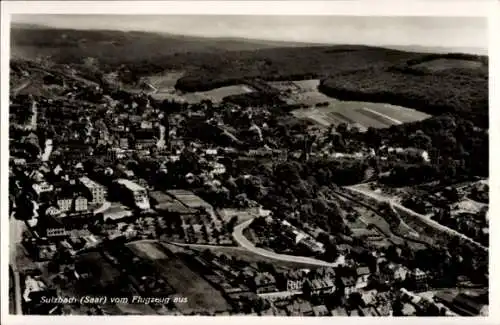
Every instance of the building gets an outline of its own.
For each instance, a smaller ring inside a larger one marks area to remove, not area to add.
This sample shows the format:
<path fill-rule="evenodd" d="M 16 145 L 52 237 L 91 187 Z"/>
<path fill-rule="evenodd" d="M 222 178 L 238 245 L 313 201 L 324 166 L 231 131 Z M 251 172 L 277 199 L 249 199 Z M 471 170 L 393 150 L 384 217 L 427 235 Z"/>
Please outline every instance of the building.
<path fill-rule="evenodd" d="M 74 200 L 74 211 L 76 212 L 80 212 L 87 211 L 88 209 L 88 199 L 82 196 L 76 196 Z"/>
<path fill-rule="evenodd" d="M 153 124 L 152 121 L 150 121 L 143 120 L 140 125 L 141 129 L 148 129 L 148 130 L 153 128 Z"/>
<path fill-rule="evenodd" d="M 273 275 L 267 272 L 263 272 L 257 274 L 254 279 L 255 288 L 257 293 L 274 292 L 278 291 L 276 287 L 276 281 Z"/>
<path fill-rule="evenodd" d="M 356 291 L 356 280 L 354 277 L 350 276 L 351 277 L 341 277 L 340 280 L 342 285 L 344 289 L 344 295 L 347 296 Z"/>
<path fill-rule="evenodd" d="M 314 306 L 313 308 L 313 312 L 314 316 L 328 316 L 330 313 L 326 306 L 324 305 L 320 305 L 318 306 Z"/>
<path fill-rule="evenodd" d="M 212 164 L 211 165 L 212 170 L 211 173 L 215 175 L 220 175 L 226 173 L 226 167 L 221 163 L 216 162 Z"/>
<path fill-rule="evenodd" d="M 469 316 L 488 315 L 488 305 L 484 304 L 479 301 L 478 297 L 469 296 L 463 293 L 460 293 L 456 295 L 448 292 L 438 292 L 434 297 L 435 301 L 441 302 L 452 311 L 462 316 Z"/>
<path fill-rule="evenodd" d="M 426 291 L 428 288 L 428 277 L 426 273 L 421 270 L 417 268 L 410 273 L 411 278 L 414 282 L 414 287 L 415 285 L 414 291 L 418 292 L 422 291 Z"/>
<path fill-rule="evenodd" d="M 364 266 L 366 267 L 358 267 L 356 270 L 357 279 L 356 280 L 356 288 L 358 289 L 365 288 L 368 284 L 368 279 L 370 275 L 370 271 L 368 267 Z"/>
<path fill-rule="evenodd" d="M 341 307 L 337 307 L 331 311 L 331 315 L 333 316 L 337 316 L 344 317 L 348 316 L 347 312 L 346 312 L 345 308 Z"/>
<path fill-rule="evenodd" d="M 43 195 L 41 194 L 52 192 L 54 189 L 53 185 L 50 184 L 46 182 L 40 182 L 42 183 L 37 183 L 33 184 L 33 189 L 38 196 Z"/>
<path fill-rule="evenodd" d="M 106 192 L 104 187 L 85 176 L 84 176 L 79 179 L 79 180 L 83 186 L 87 188 L 87 190 L 91 193 L 92 197 L 90 204 L 102 204 L 105 200 L 105 196 Z"/>
<path fill-rule="evenodd" d="M 217 156 L 218 152 L 218 150 L 216 149 L 206 149 L 205 151 L 205 155 L 208 156 L 214 157 Z"/>
<path fill-rule="evenodd" d="M 120 138 L 119 143 L 119 147 L 122 149 L 129 149 L 129 143 L 128 138 Z"/>
<path fill-rule="evenodd" d="M 71 197 L 62 197 L 57 200 L 57 203 L 59 207 L 60 212 L 65 212 L 70 211 L 72 206 L 73 200 Z"/>
<path fill-rule="evenodd" d="M 40 280 L 35 279 L 35 278 L 28 275 L 25 280 L 25 289 L 23 293 L 23 298 L 25 302 L 30 302 L 32 293 L 45 291 L 47 288 L 45 284 Z"/>
<path fill-rule="evenodd" d="M 150 204 L 147 192 L 145 188 L 127 179 L 119 179 L 115 182 L 119 185 L 119 188 L 125 196 L 123 197 L 126 204 L 130 204 L 142 210 L 150 210 Z"/>
<path fill-rule="evenodd" d="M 312 306 L 308 301 L 298 300 L 294 300 L 293 303 L 287 306 L 286 309 L 289 316 L 313 316 L 314 314 L 314 310 L 313 312 Z"/>
<path fill-rule="evenodd" d="M 325 278 L 319 279 L 315 279 L 311 280 L 311 293 L 314 294 L 327 294 L 335 292 L 336 287 L 333 280 L 327 277 Z"/>

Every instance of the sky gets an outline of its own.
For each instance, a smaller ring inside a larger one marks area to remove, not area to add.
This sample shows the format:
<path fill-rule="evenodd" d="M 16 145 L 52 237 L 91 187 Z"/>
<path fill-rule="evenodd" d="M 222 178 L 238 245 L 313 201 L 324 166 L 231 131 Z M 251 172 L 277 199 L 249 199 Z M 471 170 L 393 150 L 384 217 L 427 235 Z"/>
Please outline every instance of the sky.
<path fill-rule="evenodd" d="M 487 19 L 483 17 L 385 17 L 363 16 L 264 16 L 170 15 L 155 16 L 147 15 L 14 15 L 11 22 L 36 24 L 62 28 L 149 31 L 182 35 L 212 37 L 230 37 L 332 44 L 352 44 L 406 46 L 413 46 L 487 49 L 488 40 L 487 31 Z"/>

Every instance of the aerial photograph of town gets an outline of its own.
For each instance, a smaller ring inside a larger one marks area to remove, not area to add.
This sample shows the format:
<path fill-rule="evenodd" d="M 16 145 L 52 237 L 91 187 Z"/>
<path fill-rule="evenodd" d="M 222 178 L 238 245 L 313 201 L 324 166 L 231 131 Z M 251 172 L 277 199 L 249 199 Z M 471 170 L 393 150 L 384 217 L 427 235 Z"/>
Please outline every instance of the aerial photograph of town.
<path fill-rule="evenodd" d="M 487 17 L 264 16 L 80 15 L 12 15 L 10 28 L 8 200 L 9 249 L 8 284 L 10 315 L 32 315 L 329 316 L 489 316 L 489 146 Z"/>

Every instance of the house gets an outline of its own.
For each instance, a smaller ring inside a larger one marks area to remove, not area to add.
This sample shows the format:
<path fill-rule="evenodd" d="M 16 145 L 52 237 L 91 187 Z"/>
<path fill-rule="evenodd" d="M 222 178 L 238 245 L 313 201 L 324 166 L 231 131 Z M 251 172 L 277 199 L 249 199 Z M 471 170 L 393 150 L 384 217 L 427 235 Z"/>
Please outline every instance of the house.
<path fill-rule="evenodd" d="M 120 138 L 119 141 L 119 147 L 122 149 L 129 149 L 129 143 L 128 138 Z"/>
<path fill-rule="evenodd" d="M 45 291 L 47 288 L 45 284 L 40 280 L 36 279 L 32 276 L 28 275 L 25 280 L 25 289 L 23 293 L 23 298 L 25 302 L 29 302 L 32 300 L 31 297 L 32 293 Z"/>
<path fill-rule="evenodd" d="M 323 294 L 332 293 L 334 292 L 336 288 L 333 280 L 329 278 L 325 278 L 323 279 L 313 279 L 311 282 L 311 293 L 314 294 Z"/>
<path fill-rule="evenodd" d="M 418 268 L 417 268 L 411 272 L 410 273 L 411 278 L 414 282 L 414 287 L 415 285 L 414 291 L 426 291 L 428 288 L 428 275 L 424 272 Z"/>
<path fill-rule="evenodd" d="M 148 130 L 153 128 L 153 125 L 152 121 L 148 121 L 145 120 L 141 121 L 140 128 L 142 129 L 146 129 Z"/>
<path fill-rule="evenodd" d="M 215 163 L 210 164 L 211 170 L 212 168 L 211 173 L 215 175 L 220 175 L 226 173 L 226 167 L 222 164 L 217 162 L 213 162 Z"/>
<path fill-rule="evenodd" d="M 44 181 L 42 182 L 33 184 L 33 189 L 38 196 L 43 195 L 41 194 L 52 192 L 54 189 L 53 185 L 50 184 Z"/>
<path fill-rule="evenodd" d="M 356 317 L 363 316 L 358 309 L 354 309 L 349 311 L 349 316 L 352 317 Z"/>
<path fill-rule="evenodd" d="M 416 313 L 416 309 L 413 305 L 409 303 L 405 303 L 403 306 L 402 312 L 404 316 L 414 316 Z"/>
<path fill-rule="evenodd" d="M 370 271 L 368 267 L 364 266 L 366 267 L 358 267 L 356 270 L 357 279 L 356 280 L 356 288 L 358 289 L 365 288 L 368 284 L 368 279 L 370 275 Z"/>
<path fill-rule="evenodd" d="M 216 149 L 206 149 L 205 151 L 205 155 L 207 156 L 211 156 L 213 157 L 217 156 L 218 152 L 218 150 Z"/>
<path fill-rule="evenodd" d="M 352 276 L 348 276 L 350 277 L 341 277 L 340 280 L 342 287 L 343 285 L 344 291 L 344 295 L 347 296 L 356 291 L 356 278 Z"/>
<path fill-rule="evenodd" d="M 329 315 L 329 311 L 325 305 L 320 305 L 318 306 L 314 306 L 313 308 L 313 312 L 314 316 L 327 316 Z"/>
<path fill-rule="evenodd" d="M 74 210 L 77 212 L 87 211 L 88 209 L 87 200 L 88 199 L 82 196 L 76 196 L 74 200 L 75 205 L 74 206 Z"/>
<path fill-rule="evenodd" d="M 45 211 L 45 215 L 50 216 L 58 216 L 61 212 L 57 207 L 53 206 L 49 206 Z"/>
<path fill-rule="evenodd" d="M 278 291 L 276 287 L 276 281 L 273 275 L 267 272 L 260 272 L 262 273 L 257 273 L 257 274 L 254 279 L 254 283 L 256 290 L 257 293 L 271 292 L 275 292 Z"/>
<path fill-rule="evenodd" d="M 488 314 L 488 306 L 485 304 L 480 302 L 477 297 L 468 296 L 468 295 L 461 293 L 457 295 L 447 292 L 440 292 L 435 295 L 434 299 L 439 302 L 442 302 L 445 306 L 450 308 L 454 312 L 460 315 L 465 316 L 475 316 Z"/>
<path fill-rule="evenodd" d="M 39 246 L 38 244 L 36 251 L 37 259 L 40 260 L 51 260 L 55 255 L 57 251 L 57 248 L 55 244 L 40 244 Z"/>
<path fill-rule="evenodd" d="M 314 314 L 312 307 L 312 306 L 308 301 L 298 300 L 294 300 L 294 302 L 286 307 L 287 312 L 289 316 L 313 316 Z"/>
<path fill-rule="evenodd" d="M 368 291 L 364 291 L 360 294 L 362 294 L 362 298 L 365 305 L 371 305 L 376 301 L 376 297 L 377 291 L 375 290 L 370 290 Z"/>
<path fill-rule="evenodd" d="M 379 263 L 380 270 L 380 274 L 382 279 L 387 282 L 400 281 L 404 281 L 411 271 L 406 267 L 399 264 L 392 263 L 388 263 L 384 261 L 384 262 Z"/>
<path fill-rule="evenodd" d="M 93 181 L 87 177 L 83 175 L 79 180 L 82 185 L 91 193 L 92 197 L 90 204 L 102 204 L 105 200 L 105 196 L 106 192 L 105 188 L 101 185 Z"/>
<path fill-rule="evenodd" d="M 66 212 L 71 210 L 72 205 L 73 201 L 72 197 L 62 197 L 57 200 L 57 203 L 61 212 Z"/>
<path fill-rule="evenodd" d="M 379 316 L 379 315 L 376 309 L 372 306 L 369 307 L 359 308 L 359 311 L 361 315 L 369 317 L 374 317 Z"/>
<path fill-rule="evenodd" d="M 345 308 L 341 307 L 337 307 L 331 311 L 331 315 L 334 316 L 344 317 L 348 316 L 347 312 L 346 312 Z"/>

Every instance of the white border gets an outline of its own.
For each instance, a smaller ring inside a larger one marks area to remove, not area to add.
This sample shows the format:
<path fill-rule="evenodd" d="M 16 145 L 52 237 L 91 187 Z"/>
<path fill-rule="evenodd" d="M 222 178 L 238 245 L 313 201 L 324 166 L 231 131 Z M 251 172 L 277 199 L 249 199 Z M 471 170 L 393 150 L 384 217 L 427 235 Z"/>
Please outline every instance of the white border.
<path fill-rule="evenodd" d="M 490 30 L 490 107 L 500 107 L 500 101 L 495 92 L 496 76 L 499 51 L 497 39 L 494 31 L 500 30 L 498 2 L 492 1 L 424 1 L 405 1 L 401 0 L 387 1 L 292 1 L 287 1 L 85 1 L 10 1 L 1 3 L 1 119 L 2 124 L 0 136 L 1 160 L 0 179 L 1 183 L 0 216 L 2 233 L 1 240 L 1 306 L 2 324 L 52 324 L 86 324 L 90 321 L 87 317 L 39 316 L 20 316 L 8 315 L 8 217 L 8 104 L 9 84 L 8 80 L 9 60 L 9 26 L 11 14 L 69 14 L 201 14 L 208 15 L 212 14 L 277 15 L 341 15 L 364 16 L 436 16 L 489 17 Z M 490 269 L 490 316 L 486 318 L 426 318 L 426 322 L 442 324 L 458 323 L 469 324 L 499 324 L 500 311 L 494 306 L 500 306 L 498 274 L 500 270 L 499 260 L 500 254 L 500 239 L 494 235 L 500 233 L 499 223 L 495 218 L 500 210 L 493 202 L 498 202 L 500 185 L 496 168 L 490 168 L 490 177 L 491 201 L 490 210 L 491 220 Z M 95 316 L 97 323 L 134 324 L 145 322 L 160 324 L 171 322 L 178 324 L 190 324 L 201 322 L 208 324 L 231 323 L 236 321 L 246 324 L 262 321 L 271 321 L 277 324 L 304 324 L 304 318 L 292 317 L 277 317 L 260 319 L 253 317 L 178 317 L 173 318 L 166 316 L 116 316 L 103 318 Z M 423 318 L 329 318 L 307 318 L 307 322 L 323 323 L 355 321 L 361 324 L 371 324 L 375 323 L 394 324 L 406 323 L 413 324 L 421 324 Z M 490 166 L 499 166 L 498 146 L 494 145 L 499 138 L 495 121 L 500 121 L 500 112 L 490 110 Z"/>

